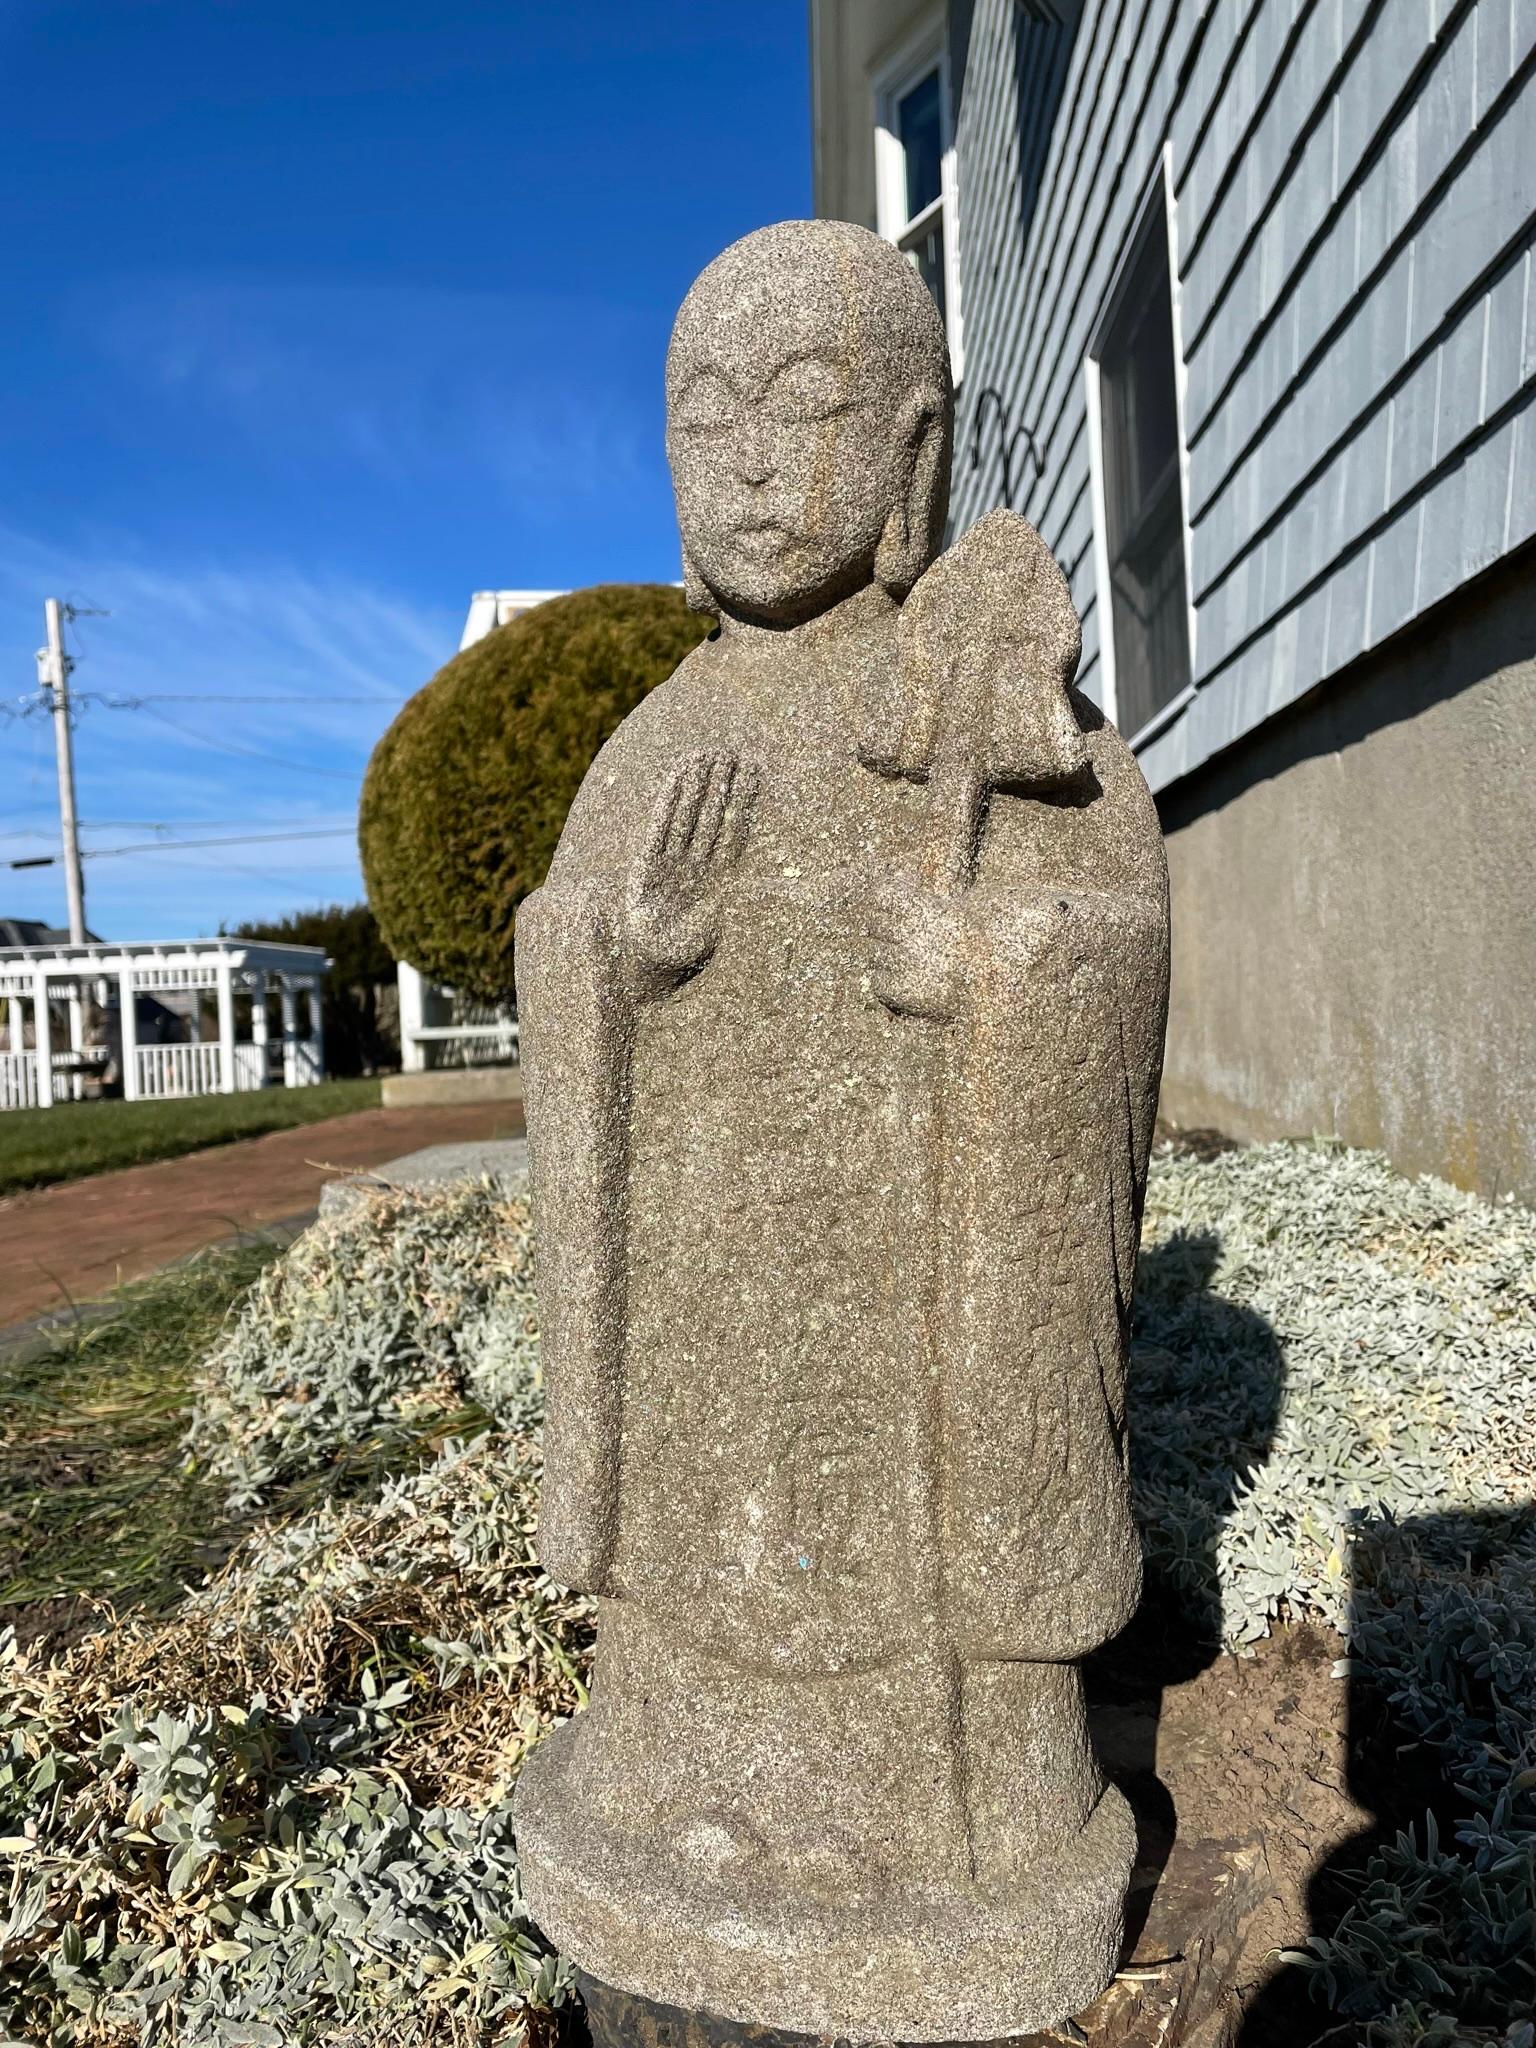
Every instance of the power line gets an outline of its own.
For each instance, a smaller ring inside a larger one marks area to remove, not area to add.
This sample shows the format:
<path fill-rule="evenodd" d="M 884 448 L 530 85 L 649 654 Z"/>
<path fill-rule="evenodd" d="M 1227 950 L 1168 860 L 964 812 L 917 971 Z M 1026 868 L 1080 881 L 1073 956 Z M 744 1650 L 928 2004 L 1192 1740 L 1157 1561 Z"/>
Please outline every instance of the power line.
<path fill-rule="evenodd" d="M 162 820 L 134 819 L 94 819 L 81 821 L 81 829 L 88 831 L 112 829 L 141 829 L 159 832 L 187 830 L 220 831 L 227 828 L 247 826 L 265 827 L 269 822 L 275 827 L 281 825 L 285 828 L 295 822 L 291 818 L 279 821 L 263 821 L 245 816 L 233 819 Z M 315 821 L 314 829 L 317 833 L 331 831 L 335 814 Z M 355 820 L 348 820 L 342 829 L 355 830 Z"/>
<path fill-rule="evenodd" d="M 251 817 L 248 812 L 237 817 L 188 819 L 92 818 L 78 820 L 81 832 L 115 829 L 137 829 L 157 832 L 182 831 L 214 832 L 244 828 L 267 829 L 287 828 L 303 821 L 294 819 L 291 814 L 280 819 L 266 820 Z M 312 821 L 317 830 L 353 822 L 351 813 L 329 813 L 318 816 Z M 18 825 L 0 828 L 0 837 L 54 837 L 52 833 Z M 57 806 L 27 806 L 9 812 L 15 818 L 48 814 Z"/>
<path fill-rule="evenodd" d="M 215 750 L 256 759 L 284 767 L 292 771 L 354 781 L 358 780 L 361 772 L 332 769 L 312 764 L 297 762 L 233 742 L 216 740 L 185 726 L 145 703 L 142 707 L 152 717 L 183 736 Z"/>
<path fill-rule="evenodd" d="M 151 852 L 178 852 L 205 848 L 257 844 L 304 842 L 321 838 L 355 836 L 355 826 L 348 826 L 184 841 L 154 841 L 114 848 L 82 850 L 82 859 L 109 858 Z M 58 865 L 61 855 L 11 860 L 8 865 L 13 868 Z"/>
<path fill-rule="evenodd" d="M 322 814 L 311 821 L 295 820 L 291 814 L 279 820 L 261 820 L 243 812 L 239 817 L 190 819 L 100 818 L 80 819 L 79 824 L 81 831 L 113 829 L 141 829 L 159 832 L 182 830 L 216 831 L 249 827 L 259 829 L 289 827 L 301 822 L 312 822 L 317 829 L 354 821 L 351 812 Z M 16 818 L 57 813 L 55 803 L 14 807 L 8 814 Z M 0 837 L 45 836 L 29 828 L 0 829 Z"/>
<path fill-rule="evenodd" d="M 71 710 L 76 711 L 84 705 L 111 711 L 137 711 L 165 703 L 222 705 L 287 706 L 337 705 L 398 711 L 404 700 L 387 698 L 320 694 L 152 693 L 141 695 L 112 695 L 102 692 L 75 691 L 71 697 Z M 0 701 L 0 716 L 10 720 L 34 718 L 50 708 L 47 702 L 33 697 L 22 697 L 9 701 Z"/>
<path fill-rule="evenodd" d="M 330 695 L 309 693 L 272 695 L 241 693 L 152 693 L 129 695 L 110 695 L 98 692 L 76 693 L 78 700 L 91 702 L 109 710 L 135 710 L 159 703 L 285 705 L 332 704 L 397 709 L 402 701 L 385 697 Z"/>
<path fill-rule="evenodd" d="M 227 875 L 238 875 L 265 883 L 286 880 L 314 881 L 318 878 L 351 873 L 350 865 L 330 866 L 317 866 L 311 861 L 298 868 L 280 867 L 254 868 L 228 860 L 207 861 L 204 857 L 197 865 L 200 872 Z"/>
<path fill-rule="evenodd" d="M 218 846 L 297 842 L 330 837 L 355 837 L 357 828 L 350 826 L 241 835 L 200 840 L 155 841 L 89 852 L 88 858 L 103 858 L 161 850 L 186 850 Z"/>

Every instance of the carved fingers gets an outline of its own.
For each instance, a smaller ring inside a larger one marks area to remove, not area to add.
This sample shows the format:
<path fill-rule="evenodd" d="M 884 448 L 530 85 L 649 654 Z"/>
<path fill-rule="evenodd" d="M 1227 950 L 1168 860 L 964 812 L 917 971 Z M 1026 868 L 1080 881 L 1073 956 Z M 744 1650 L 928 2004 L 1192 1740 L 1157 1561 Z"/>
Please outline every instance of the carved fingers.
<path fill-rule="evenodd" d="M 706 762 L 700 803 L 684 857 L 721 875 L 735 866 L 745 845 L 747 822 L 756 788 L 756 772 L 749 766 L 743 767 L 734 755 L 721 754 Z"/>
<path fill-rule="evenodd" d="M 693 754 L 675 771 L 657 801 L 648 832 L 627 878 L 626 907 L 630 951 L 639 971 L 637 981 L 643 993 L 659 993 L 705 962 L 719 941 L 723 884 L 742 856 L 757 788 L 757 773 L 730 752 Z"/>
<path fill-rule="evenodd" d="M 742 766 L 734 754 L 697 754 L 690 757 L 676 770 L 657 802 L 639 866 L 649 881 L 676 880 L 714 868 L 722 872 L 739 858 L 757 781 L 755 769 Z"/>

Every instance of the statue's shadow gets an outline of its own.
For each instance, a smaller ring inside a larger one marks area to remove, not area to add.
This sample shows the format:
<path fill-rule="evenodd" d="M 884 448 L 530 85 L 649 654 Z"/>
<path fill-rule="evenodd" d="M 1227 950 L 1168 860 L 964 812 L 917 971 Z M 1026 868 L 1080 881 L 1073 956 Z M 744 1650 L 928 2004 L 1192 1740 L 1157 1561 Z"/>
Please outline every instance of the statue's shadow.
<path fill-rule="evenodd" d="M 1280 1409 L 1284 1364 L 1280 1342 L 1265 1317 L 1212 1291 L 1222 1241 L 1211 1232 L 1179 1232 L 1143 1252 L 1138 1268 L 1134 1335 L 1127 1391 L 1128 1425 L 1144 1521 L 1149 1500 L 1157 1523 L 1141 1605 L 1126 1630 L 1087 1661 L 1085 1674 L 1094 1739 L 1104 1766 L 1134 1807 L 1138 1832 L 1137 1864 L 1127 1905 L 1125 1956 L 1134 1952 L 1180 1829 L 1174 1802 L 1159 1769 L 1159 1734 L 1167 1693 L 1194 1680 L 1222 1655 L 1218 1550 L 1223 1527 L 1251 1476 L 1269 1457 Z"/>
<path fill-rule="evenodd" d="M 1182 1790 L 1178 1744 L 1194 1720 L 1207 1738 L 1224 1739 L 1214 1702 L 1170 1714 L 1169 1695 L 1195 1681 L 1222 1656 L 1219 1553 L 1224 1527 L 1274 1446 L 1284 1387 L 1284 1356 L 1276 1333 L 1263 1317 L 1213 1291 L 1222 1245 L 1213 1233 L 1180 1233 L 1144 1253 L 1139 1272 L 1128 1416 L 1150 1559 L 1144 1596 L 1135 1618 L 1086 1668 L 1090 1715 L 1101 1759 L 1137 1814 L 1138 1858 L 1126 1915 L 1125 1958 L 1137 1948 L 1175 1849 L 1199 1851 L 1184 1835 L 1169 1782 Z M 1467 1759 L 1515 1753 L 1530 1716 L 1517 1698 L 1531 1654 L 1523 1640 L 1502 1650 L 1490 1634 L 1502 1573 L 1528 1575 L 1536 1547 L 1536 1504 L 1360 1522 L 1351 1547 L 1348 1692 L 1342 1700 L 1344 1791 L 1356 1817 L 1346 1834 L 1319 1838 L 1304 1884 L 1305 1914 L 1286 1939 L 1333 1938 L 1357 1907 L 1365 1864 L 1432 1813 L 1445 1843 L 1479 1819 Z M 1385 1977 L 1341 1990 L 1343 2015 L 1318 1996 L 1318 1973 L 1302 1960 L 1270 1954 L 1237 2036 L 1238 2048 L 1295 2048 L 1318 2040 L 1357 2043 L 1386 1998 Z M 1468 1946 L 1453 1914 L 1435 1906 L 1423 1923 L 1456 1967 Z M 1395 1666 L 1437 1665 L 1435 1685 L 1381 1680 Z M 1275 1668 L 1275 1713 L 1282 1718 L 1298 1670 L 1282 1661 Z M 1266 1842 L 1266 1811 L 1259 1803 L 1232 1833 Z M 1463 1736 L 1459 1770 L 1446 1764 L 1458 1728 Z M 1228 1761 L 1241 1768 L 1239 1731 L 1231 1729 Z M 1229 1839 L 1209 1844 L 1218 1865 L 1235 1847 Z M 1393 1629 L 1400 1636 L 1395 1653 L 1380 1646 Z M 1486 1669 L 1466 1648 L 1478 1636 Z M 1441 1609 L 1432 1603 L 1436 1586 L 1449 1589 Z"/>
<path fill-rule="evenodd" d="M 1536 1502 L 1504 1508 L 1451 1509 L 1401 1520 L 1361 1520 L 1352 1545 L 1346 1783 L 1363 1823 L 1316 1864 L 1306 1890 L 1307 1933 L 1328 1940 L 1358 1914 L 1365 1931 L 1352 1942 L 1353 1965 L 1335 1962 L 1334 2011 L 1318 2001 L 1318 1972 L 1300 1959 L 1282 1957 L 1246 2013 L 1236 2048 L 1286 2048 L 1321 2037 L 1347 2048 L 1376 2036 L 1371 2023 L 1420 1996 L 1428 1973 L 1442 1974 L 1447 1987 L 1439 2002 L 1490 2039 L 1527 2011 L 1534 1968 L 1516 1907 L 1497 1904 L 1520 1858 L 1514 1840 L 1529 1841 L 1536 1791 L 1518 1771 L 1530 1760 L 1530 1677 L 1536 1662 L 1529 1636 L 1529 1589 L 1536 1564 Z M 1376 1927 L 1372 1920 L 1395 1886 L 1418 1904 Z M 1385 1849 L 1372 1896 L 1365 1893 L 1366 1865 Z M 1444 1853 L 1427 1851 L 1431 1824 Z"/>

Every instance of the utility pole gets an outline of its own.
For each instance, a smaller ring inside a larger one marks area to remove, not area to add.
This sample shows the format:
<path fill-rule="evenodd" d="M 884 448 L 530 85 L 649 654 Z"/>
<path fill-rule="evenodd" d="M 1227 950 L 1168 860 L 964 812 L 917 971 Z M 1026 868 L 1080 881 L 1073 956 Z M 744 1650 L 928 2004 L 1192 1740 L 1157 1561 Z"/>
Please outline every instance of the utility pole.
<path fill-rule="evenodd" d="M 51 695 L 58 774 L 60 815 L 71 943 L 77 945 L 86 943 L 83 882 L 77 823 L 73 755 L 68 690 L 69 661 L 63 645 L 63 604 L 53 597 L 45 600 L 47 646 L 37 654 L 40 684 Z"/>

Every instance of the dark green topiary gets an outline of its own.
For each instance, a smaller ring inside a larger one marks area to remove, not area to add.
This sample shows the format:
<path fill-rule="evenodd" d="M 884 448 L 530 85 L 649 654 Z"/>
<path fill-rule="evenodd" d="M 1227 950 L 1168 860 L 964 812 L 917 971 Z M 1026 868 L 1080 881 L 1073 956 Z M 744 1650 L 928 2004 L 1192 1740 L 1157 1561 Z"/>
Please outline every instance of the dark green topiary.
<path fill-rule="evenodd" d="M 359 841 L 369 899 L 389 947 L 429 976 L 471 994 L 495 997 L 511 992 L 515 908 L 543 879 L 571 802 L 591 761 L 624 716 L 709 631 L 710 621 L 687 612 L 681 591 L 662 585 L 605 585 L 550 600 L 498 629 L 454 658 L 403 708 L 374 751 L 363 786 Z"/>

